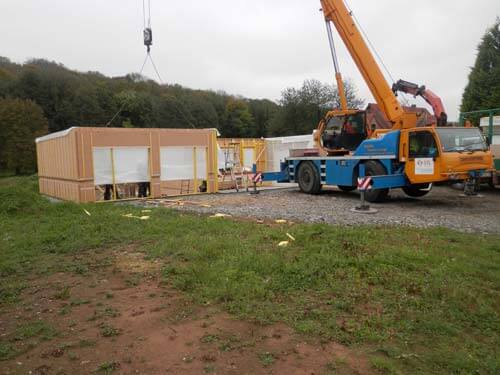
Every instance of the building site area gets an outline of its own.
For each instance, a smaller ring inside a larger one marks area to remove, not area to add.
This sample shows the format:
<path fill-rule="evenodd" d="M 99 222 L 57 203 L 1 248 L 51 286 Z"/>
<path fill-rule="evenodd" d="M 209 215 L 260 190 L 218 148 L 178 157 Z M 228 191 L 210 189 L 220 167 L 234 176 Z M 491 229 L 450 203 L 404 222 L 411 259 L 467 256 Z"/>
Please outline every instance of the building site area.
<path fill-rule="evenodd" d="M 204 4 L 176 1 L 169 5 L 148 0 L 119 3 L 115 0 L 94 7 L 117 11 L 122 20 L 116 30 L 102 17 L 78 2 L 73 5 L 81 20 L 95 20 L 87 35 L 71 36 L 82 50 L 107 51 L 91 44 L 97 29 L 111 55 L 116 48 L 131 48 L 121 33 L 138 28 L 125 22 L 140 18 L 144 59 L 139 72 L 110 78 L 96 71 L 81 72 L 44 59 L 32 59 L 21 65 L 0 56 L 0 375 L 29 374 L 490 374 L 499 373 L 500 315 L 500 9 L 494 0 L 480 16 L 495 23 L 467 37 L 461 34 L 470 24 L 448 25 L 448 33 L 435 37 L 443 25 L 429 16 L 447 18 L 436 4 L 401 5 L 385 0 L 376 6 L 355 0 L 324 0 L 306 5 L 301 2 Z M 25 35 L 41 41 L 61 15 L 79 23 L 67 5 L 56 4 L 48 11 L 33 0 L 23 0 L 24 5 L 5 5 L 5 22 L 19 18 L 23 7 L 26 18 L 41 24 L 39 39 L 26 25 Z M 300 88 L 281 88 L 281 99 L 249 99 L 221 91 L 227 87 L 275 87 L 289 69 L 304 82 Z M 162 80 L 171 62 L 172 71 L 200 81 L 228 76 L 218 90 L 191 89 Z M 253 58 L 243 45 L 221 46 L 243 37 L 279 41 L 273 48 L 262 43 L 263 55 Z M 308 78 L 320 73 L 304 62 L 316 59 L 317 39 L 325 52 L 315 66 L 328 66 L 332 84 Z M 478 47 L 467 56 L 460 51 L 451 65 L 445 56 L 453 44 L 459 50 L 468 43 Z M 280 44 L 286 50 L 293 36 L 297 51 L 284 51 L 279 64 L 271 58 Z M 165 49 L 165 32 L 177 41 L 160 65 L 157 59 Z M 68 34 L 56 37 L 54 51 L 69 52 Z M 409 24 L 396 31 L 388 5 Z M 371 32 L 387 40 L 380 54 L 371 38 Z M 389 55 L 401 76 L 394 80 L 384 56 Z M 13 43 L 11 53 L 33 53 Z M 457 5 L 453 14 L 469 15 L 467 8 Z M 116 71 L 120 59 L 102 65 Z M 284 33 L 282 28 L 300 25 L 297 32 Z M 458 84 L 449 80 L 460 76 L 466 89 Z M 438 54 L 432 43 L 442 43 Z M 318 22 L 324 34 L 316 35 Z M 260 76 L 253 71 L 273 71 Z"/>

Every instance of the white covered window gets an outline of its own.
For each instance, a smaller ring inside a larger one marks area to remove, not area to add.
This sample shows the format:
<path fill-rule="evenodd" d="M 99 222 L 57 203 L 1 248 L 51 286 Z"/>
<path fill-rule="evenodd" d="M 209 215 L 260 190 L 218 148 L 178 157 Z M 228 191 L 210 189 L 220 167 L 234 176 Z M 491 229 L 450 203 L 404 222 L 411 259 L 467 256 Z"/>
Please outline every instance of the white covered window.
<path fill-rule="evenodd" d="M 113 148 L 114 156 L 115 178 L 116 184 L 127 183 L 131 183 L 146 182 L 150 180 L 149 175 L 149 153 L 148 148 Z"/>
<path fill-rule="evenodd" d="M 162 147 L 160 151 L 161 169 L 161 180 L 164 181 L 191 180 L 195 180 L 195 169 L 196 171 L 196 179 L 205 180 L 207 173 L 206 147 L 183 146 L 181 147 Z"/>
<path fill-rule="evenodd" d="M 249 169 L 251 170 L 253 167 L 254 162 L 255 164 L 255 149 L 253 148 L 244 148 L 243 151 L 243 164 L 244 168 Z"/>
<path fill-rule="evenodd" d="M 111 148 L 94 148 L 93 151 L 94 182 L 95 185 L 105 185 L 113 183 L 112 160 L 111 155 Z"/>
<path fill-rule="evenodd" d="M 120 184 L 146 182 L 150 181 L 149 174 L 149 152 L 148 148 L 124 147 L 106 148 L 93 148 L 94 182 L 95 185 L 106 185 L 115 183 Z"/>

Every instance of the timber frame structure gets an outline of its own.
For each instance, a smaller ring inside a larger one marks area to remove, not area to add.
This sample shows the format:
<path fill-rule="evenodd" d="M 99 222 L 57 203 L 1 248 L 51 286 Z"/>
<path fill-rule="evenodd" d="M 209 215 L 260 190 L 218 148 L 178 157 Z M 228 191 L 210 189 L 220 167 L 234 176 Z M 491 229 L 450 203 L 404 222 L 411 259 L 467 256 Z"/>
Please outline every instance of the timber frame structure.
<path fill-rule="evenodd" d="M 217 155 L 217 129 L 142 129 L 79 127 L 47 135 L 36 140 L 40 193 L 55 198 L 83 203 L 99 201 L 104 186 L 112 190 L 112 200 L 117 199 L 118 184 L 147 184 L 148 198 L 159 198 L 167 196 L 206 193 L 218 192 Z M 177 161 L 184 163 L 183 168 L 176 167 Z M 131 194 L 132 199 L 138 197 L 136 192 Z"/>

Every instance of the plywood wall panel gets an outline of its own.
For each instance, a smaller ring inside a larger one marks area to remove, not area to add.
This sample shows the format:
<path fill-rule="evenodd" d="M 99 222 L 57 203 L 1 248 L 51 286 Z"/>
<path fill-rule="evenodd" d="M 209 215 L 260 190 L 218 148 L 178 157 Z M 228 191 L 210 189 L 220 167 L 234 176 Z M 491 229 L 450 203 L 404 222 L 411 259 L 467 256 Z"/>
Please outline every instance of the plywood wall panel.
<path fill-rule="evenodd" d="M 160 146 L 208 146 L 209 141 L 208 136 L 206 132 L 199 132 L 182 130 L 178 130 L 177 132 L 168 133 L 160 132 Z"/>
<path fill-rule="evenodd" d="M 80 202 L 79 183 L 77 182 L 68 181 L 45 178 L 39 178 L 39 183 L 40 193 L 47 196 L 64 200 L 72 201 L 76 202 Z"/>
<path fill-rule="evenodd" d="M 149 133 L 143 130 L 119 131 L 110 131 L 111 129 L 105 129 L 101 130 L 92 130 L 93 144 L 94 147 L 110 147 L 114 146 L 129 147 L 138 147 L 150 144 L 149 143 Z"/>
<path fill-rule="evenodd" d="M 37 144 L 37 156 L 40 180 L 40 192 L 53 197 L 78 202 L 90 202 L 95 201 L 93 147 L 148 147 L 150 158 L 150 177 L 151 189 L 153 197 L 161 197 L 160 170 L 160 148 L 167 146 L 199 146 L 208 147 L 208 192 L 217 192 L 217 132 L 213 129 L 134 129 L 112 128 L 72 128 L 62 135 L 40 140 Z"/>
<path fill-rule="evenodd" d="M 37 144 L 38 172 L 40 176 L 70 180 L 74 180 L 78 179 L 78 171 L 76 149 L 76 142 L 75 133 L 73 132 L 65 136 L 48 140 Z"/>

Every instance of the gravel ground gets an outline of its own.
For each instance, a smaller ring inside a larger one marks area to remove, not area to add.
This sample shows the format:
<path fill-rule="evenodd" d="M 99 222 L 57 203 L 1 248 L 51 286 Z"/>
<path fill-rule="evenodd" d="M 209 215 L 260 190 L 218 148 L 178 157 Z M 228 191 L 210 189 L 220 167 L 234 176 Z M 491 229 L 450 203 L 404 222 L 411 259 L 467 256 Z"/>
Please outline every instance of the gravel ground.
<path fill-rule="evenodd" d="M 244 193 L 204 195 L 184 198 L 184 200 L 212 206 L 206 207 L 190 204 L 171 206 L 177 209 L 208 214 L 221 213 L 239 217 L 248 217 L 262 220 L 269 219 L 285 219 L 297 222 L 307 222 L 349 225 L 371 224 L 376 225 L 405 225 L 417 227 L 445 227 L 465 232 L 488 233 L 500 233 L 500 190 L 485 189 L 478 197 L 463 197 L 461 191 L 446 187 L 436 187 L 427 196 L 417 199 L 408 198 L 400 189 L 391 192 L 389 201 L 379 204 L 372 204 L 372 207 L 377 209 L 378 213 L 371 215 L 354 213 L 350 210 L 359 203 L 359 195 L 355 192 L 347 193 L 331 188 L 316 196 L 303 194 L 296 188 L 261 191 L 260 195 L 254 196 Z M 153 205 L 161 205 L 160 201 L 150 201 L 140 204 Z"/>

